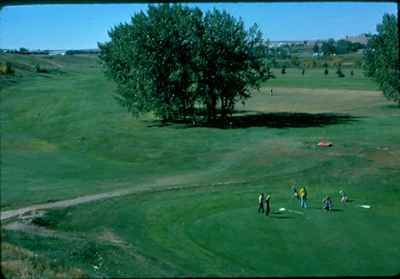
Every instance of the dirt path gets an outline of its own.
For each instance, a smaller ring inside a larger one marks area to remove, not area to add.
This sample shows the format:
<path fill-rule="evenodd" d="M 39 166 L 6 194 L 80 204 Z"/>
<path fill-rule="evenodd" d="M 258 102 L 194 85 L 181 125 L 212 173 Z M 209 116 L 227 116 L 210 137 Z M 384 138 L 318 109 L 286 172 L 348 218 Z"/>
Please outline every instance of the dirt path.
<path fill-rule="evenodd" d="M 243 184 L 248 183 L 254 180 L 253 178 L 252 180 L 230 181 L 226 182 L 222 182 L 211 184 L 185 184 L 165 185 L 164 187 L 160 187 L 160 185 L 155 185 L 147 186 L 146 189 L 141 189 L 133 188 L 123 189 L 97 194 L 81 196 L 76 198 L 53 202 L 34 205 L 17 209 L 4 211 L 1 212 L 1 221 L 3 221 L 26 214 L 32 211 L 43 210 L 48 209 L 69 207 L 92 202 L 100 200 L 113 198 L 116 197 L 149 192 L 161 192 L 181 190 L 205 187 L 210 187 L 228 185 L 239 184 Z"/>

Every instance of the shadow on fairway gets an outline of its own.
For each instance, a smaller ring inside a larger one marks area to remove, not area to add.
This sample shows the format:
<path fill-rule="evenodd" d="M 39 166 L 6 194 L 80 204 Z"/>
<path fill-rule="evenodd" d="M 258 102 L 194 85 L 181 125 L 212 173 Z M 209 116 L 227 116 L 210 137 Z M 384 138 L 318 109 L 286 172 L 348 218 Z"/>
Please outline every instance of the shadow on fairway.
<path fill-rule="evenodd" d="M 187 121 L 181 121 L 161 122 L 151 121 L 154 123 L 147 127 L 157 127 L 172 126 L 175 128 L 183 128 L 204 127 L 226 129 L 236 129 L 256 127 L 277 128 L 296 128 L 319 127 L 338 124 L 345 124 L 353 122 L 359 118 L 348 114 L 328 113 L 303 113 L 281 112 L 275 113 L 260 113 L 240 115 L 234 115 L 226 121 L 219 120 L 207 122 L 201 122 L 195 123 Z M 174 124 L 185 124 L 183 125 L 172 125 Z"/>
<path fill-rule="evenodd" d="M 341 212 L 344 210 L 342 209 L 332 209 L 329 211 L 336 212 Z"/>
<path fill-rule="evenodd" d="M 294 217 L 292 216 L 270 216 L 271 218 L 280 219 L 294 219 Z"/>

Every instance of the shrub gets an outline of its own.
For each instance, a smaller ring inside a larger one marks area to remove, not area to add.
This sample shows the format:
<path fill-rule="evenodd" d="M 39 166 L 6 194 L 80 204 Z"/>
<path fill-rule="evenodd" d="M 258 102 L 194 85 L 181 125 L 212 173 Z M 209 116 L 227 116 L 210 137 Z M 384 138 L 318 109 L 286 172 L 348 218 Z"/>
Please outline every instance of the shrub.
<path fill-rule="evenodd" d="M 48 73 L 49 71 L 48 69 L 44 68 L 43 68 L 38 64 L 36 64 L 35 69 L 37 73 Z"/>
<path fill-rule="evenodd" d="M 1 64 L 0 67 L 0 74 L 3 75 L 11 75 L 15 73 L 14 68 L 13 70 L 11 63 L 9 62 L 4 63 L 6 64 Z"/>

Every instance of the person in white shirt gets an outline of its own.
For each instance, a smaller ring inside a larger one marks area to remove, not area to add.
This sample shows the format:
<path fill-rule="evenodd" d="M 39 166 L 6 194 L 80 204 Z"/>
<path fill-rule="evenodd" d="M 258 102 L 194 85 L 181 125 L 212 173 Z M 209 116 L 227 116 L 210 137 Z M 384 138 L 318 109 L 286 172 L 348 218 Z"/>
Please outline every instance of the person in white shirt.
<path fill-rule="evenodd" d="M 339 193 L 341 197 L 341 202 L 344 203 L 349 201 L 349 198 L 348 197 L 343 190 L 340 190 Z"/>
<path fill-rule="evenodd" d="M 259 203 L 258 209 L 258 213 L 264 213 L 265 209 L 264 211 L 265 196 L 264 193 L 260 193 L 259 197 L 258 198 L 258 205 Z"/>

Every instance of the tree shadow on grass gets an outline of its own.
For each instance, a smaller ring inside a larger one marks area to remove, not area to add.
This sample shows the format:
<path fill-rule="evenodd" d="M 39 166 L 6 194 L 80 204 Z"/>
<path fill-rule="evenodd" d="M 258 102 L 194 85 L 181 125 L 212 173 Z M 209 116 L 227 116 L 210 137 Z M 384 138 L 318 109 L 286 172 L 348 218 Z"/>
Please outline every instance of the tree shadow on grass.
<path fill-rule="evenodd" d="M 400 108 L 400 102 L 399 104 L 395 103 L 391 104 L 386 104 L 382 106 L 384 109 L 393 110 L 399 110 Z"/>
<path fill-rule="evenodd" d="M 256 113 L 240 115 L 234 115 L 226 121 L 218 120 L 206 122 L 199 122 L 195 123 L 192 121 L 175 121 L 162 123 L 160 122 L 152 124 L 150 127 L 157 127 L 172 126 L 176 128 L 186 128 L 201 127 L 227 129 L 239 129 L 256 127 L 275 128 L 281 129 L 282 128 L 297 128 L 320 127 L 339 124 L 348 124 L 355 121 L 359 118 L 348 114 L 330 113 L 304 113 L 282 112 L 278 112 L 274 113 Z M 177 124 L 184 124 L 182 125 L 175 125 Z"/>
<path fill-rule="evenodd" d="M 262 113 L 251 115 L 233 116 L 231 119 L 232 127 L 241 128 L 259 127 L 278 128 L 297 128 L 316 127 L 320 127 L 330 125 L 348 123 L 355 120 L 355 117 L 346 114 L 328 113 L 318 113 L 314 114 L 310 113 L 299 113 L 282 112 L 278 113 Z"/>

